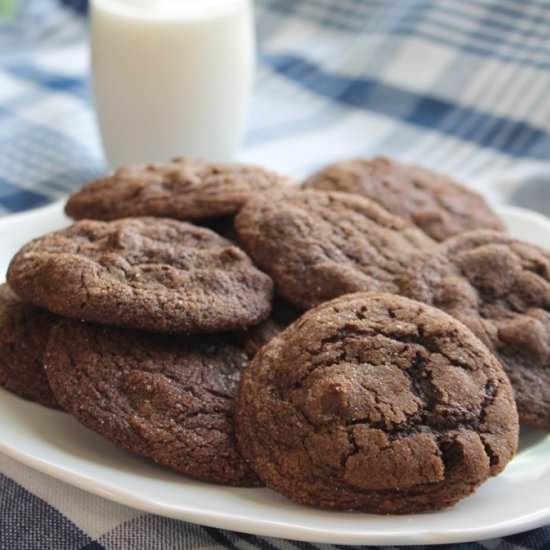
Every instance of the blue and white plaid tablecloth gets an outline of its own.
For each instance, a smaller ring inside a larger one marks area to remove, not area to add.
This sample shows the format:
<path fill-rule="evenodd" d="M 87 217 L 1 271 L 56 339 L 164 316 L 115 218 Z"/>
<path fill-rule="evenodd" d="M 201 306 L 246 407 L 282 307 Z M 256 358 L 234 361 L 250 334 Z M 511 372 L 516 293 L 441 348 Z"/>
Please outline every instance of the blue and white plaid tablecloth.
<path fill-rule="evenodd" d="M 242 159 L 262 163 L 300 176 L 331 160 L 363 154 L 386 154 L 417 161 L 452 174 L 498 201 L 520 196 L 521 184 L 534 175 L 542 182 L 550 170 L 550 0 L 256 0 L 259 58 L 256 86 Z M 0 215 L 32 208 L 61 196 L 105 169 L 86 82 L 87 55 L 85 18 L 54 0 L 19 0 L 10 18 L 0 16 Z M 292 548 L 315 549 L 315 545 L 261 538 L 225 532 L 152 516 L 103 500 L 36 472 L 0 454 L 0 550 L 52 549 L 127 550 L 225 546 L 269 550 Z M 550 527 L 504 539 L 458 546 L 483 549 L 550 549 Z M 75 0 L 71 3 L 83 7 L 86 2 Z M 5 12 L 9 0 L 0 0 Z"/>

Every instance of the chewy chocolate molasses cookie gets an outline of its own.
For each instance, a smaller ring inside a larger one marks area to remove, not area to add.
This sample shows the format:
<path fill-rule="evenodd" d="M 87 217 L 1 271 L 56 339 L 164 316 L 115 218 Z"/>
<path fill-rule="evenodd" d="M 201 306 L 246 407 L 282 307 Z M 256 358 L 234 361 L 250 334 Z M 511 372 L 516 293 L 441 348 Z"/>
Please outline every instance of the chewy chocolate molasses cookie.
<path fill-rule="evenodd" d="M 411 513 L 442 509 L 472 493 L 486 479 L 501 472 L 516 451 L 518 436 L 517 414 L 509 381 L 495 357 L 463 324 L 437 309 L 395 295 L 372 293 L 346 295 L 309 311 L 260 350 L 243 373 L 236 408 L 236 430 L 239 449 L 262 481 L 269 487 L 300 503 L 338 509 L 352 509 L 375 513 Z"/>
<path fill-rule="evenodd" d="M 392 292 L 396 290 L 393 278 L 406 267 L 410 255 L 433 247 L 435 243 L 410 222 L 390 214 L 376 203 L 365 198 L 349 194 L 312 191 L 296 191 L 279 197 L 258 197 L 247 203 L 236 217 L 235 227 L 241 243 L 258 266 L 273 277 L 278 293 L 296 307 L 307 309 L 327 300 L 346 293 L 363 290 Z"/>
<path fill-rule="evenodd" d="M 477 231 L 456 237 L 444 243 L 432 254 L 418 257 L 401 279 L 400 284 L 403 294 L 444 310 L 464 323 L 494 352 L 504 367 L 514 388 L 516 400 L 521 421 L 534 427 L 550 430 L 550 252 L 531 244 L 517 240 L 499 232 Z"/>
<path fill-rule="evenodd" d="M 212 332 L 242 328 L 259 323 L 269 315 L 271 308 L 272 282 L 268 276 L 256 269 L 244 252 L 210 230 L 179 221 L 156 218 L 129 218 L 111 222 L 80 221 L 66 229 L 48 234 L 29 243 L 12 260 L 8 274 L 10 285 L 22 299 L 68 317 L 133 328 L 164 332 Z"/>
<path fill-rule="evenodd" d="M 46 311 L 24 303 L 14 294 L 6 284 L 1 284 L 0 289 L 0 385 L 12 392 L 27 399 L 52 408 L 60 408 L 49 386 L 43 364 L 43 358 L 50 330 L 55 321 L 54 317 Z"/>
<path fill-rule="evenodd" d="M 169 163 L 122 167 L 109 176 L 90 182 L 70 197 L 66 206 L 66 214 L 75 219 L 85 219 L 112 220 L 126 217 L 143 216 L 165 217 L 183 220 L 200 220 L 234 215 L 242 205 L 256 193 L 282 189 L 290 183 L 290 179 L 258 166 L 241 164 L 216 164 L 186 159 L 177 159 Z"/>
<path fill-rule="evenodd" d="M 498 217 L 481 195 L 444 175 L 419 166 L 401 163 L 384 157 L 377 157 L 372 159 L 354 159 L 335 163 L 324 168 L 304 182 L 304 187 L 318 190 L 347 192 L 362 195 L 378 202 L 390 212 L 408 219 L 437 241 L 442 241 L 457 234 L 474 229 L 483 229 L 504 230 L 503 226 Z"/>
<path fill-rule="evenodd" d="M 241 371 L 248 361 L 247 353 L 228 335 L 176 336 L 147 334 L 67 320 L 52 331 L 46 355 L 46 369 L 53 391 L 66 410 L 88 428 L 100 434 L 123 448 L 193 477 L 229 485 L 254 485 L 259 482 L 236 450 L 233 428 L 233 408 Z"/>

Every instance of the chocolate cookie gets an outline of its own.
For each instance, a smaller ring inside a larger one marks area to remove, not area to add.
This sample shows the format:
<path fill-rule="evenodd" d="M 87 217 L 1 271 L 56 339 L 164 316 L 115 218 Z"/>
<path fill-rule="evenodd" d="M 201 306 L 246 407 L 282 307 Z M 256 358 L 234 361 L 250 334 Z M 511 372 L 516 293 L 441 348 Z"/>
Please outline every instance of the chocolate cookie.
<path fill-rule="evenodd" d="M 257 197 L 245 205 L 235 219 L 235 227 L 241 243 L 259 266 L 273 277 L 279 294 L 296 307 L 307 309 L 339 295 L 356 291 L 395 291 L 394 278 L 407 264 L 409 255 L 433 247 L 435 243 L 411 223 L 388 213 L 374 201 L 351 194 L 310 191 L 297 191 L 278 197 Z"/>
<path fill-rule="evenodd" d="M 271 307 L 272 283 L 269 277 L 256 269 L 244 252 L 210 230 L 179 221 L 154 218 L 129 218 L 111 222 L 80 221 L 66 229 L 43 236 L 26 245 L 12 260 L 8 273 L 8 280 L 13 289 L 22 299 L 64 316 L 107 324 L 164 332 L 210 332 L 243 328 L 258 323 L 269 315 Z"/>
<path fill-rule="evenodd" d="M 185 159 L 176 159 L 166 164 L 152 164 L 144 166 L 130 166 L 121 168 L 109 176 L 90 182 L 70 197 L 66 206 L 66 214 L 75 219 L 94 219 L 107 221 L 126 217 L 143 216 L 165 217 L 183 220 L 197 220 L 232 215 L 254 194 L 283 188 L 290 183 L 290 179 L 258 166 L 239 164 L 217 164 Z"/>
<path fill-rule="evenodd" d="M 147 334 L 73 321 L 68 321 L 53 329 L 44 361 L 51 386 L 60 403 L 86 427 L 100 434 L 124 449 L 152 459 L 158 463 L 190 476 L 227 485 L 254 485 L 259 482 L 236 450 L 233 427 L 233 408 L 241 370 L 249 360 L 242 347 L 234 343 L 231 336 L 215 335 L 189 337 Z"/>
<path fill-rule="evenodd" d="M 456 237 L 444 243 L 432 255 L 418 257 L 400 280 L 401 290 L 405 295 L 442 309 L 467 325 L 496 355 L 503 365 L 514 387 L 520 420 L 534 427 L 550 430 L 550 252 L 528 243 L 517 240 L 499 232 L 477 231 Z"/>
<path fill-rule="evenodd" d="M 242 374 L 236 409 L 236 432 L 239 449 L 263 482 L 269 487 L 300 503 L 336 509 L 351 509 L 374 513 L 412 513 L 442 509 L 472 493 L 487 478 L 500 472 L 515 453 L 518 437 L 517 415 L 510 384 L 497 360 L 465 326 L 439 310 L 392 294 L 359 293 L 341 297 L 308 312 L 260 350 Z"/>
<path fill-rule="evenodd" d="M 390 212 L 408 219 L 437 241 L 441 241 L 460 233 L 476 229 L 504 230 L 503 224 L 481 195 L 444 175 L 419 166 L 401 163 L 381 156 L 371 159 L 354 159 L 335 163 L 328 166 L 312 176 L 303 183 L 304 187 L 318 190 L 347 192 L 362 195 L 378 202 Z"/>
<path fill-rule="evenodd" d="M 0 385 L 10 391 L 24 398 L 52 408 L 60 408 L 49 386 L 43 364 L 43 357 L 50 330 L 54 323 L 54 317 L 45 311 L 23 303 L 18 298 L 5 283 L 0 288 Z"/>

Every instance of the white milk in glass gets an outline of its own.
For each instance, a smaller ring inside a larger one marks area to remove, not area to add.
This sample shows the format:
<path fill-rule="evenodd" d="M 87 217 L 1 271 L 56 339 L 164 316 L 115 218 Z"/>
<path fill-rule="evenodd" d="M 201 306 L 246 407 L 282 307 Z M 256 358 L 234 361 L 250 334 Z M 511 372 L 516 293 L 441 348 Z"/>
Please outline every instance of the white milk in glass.
<path fill-rule="evenodd" d="M 176 156 L 184 156 L 210 160 L 231 160 L 235 156 L 243 135 L 252 80 L 254 60 L 254 36 L 251 0 L 91 0 L 92 85 L 102 140 L 108 162 L 113 167 L 123 164 L 165 161 Z"/>

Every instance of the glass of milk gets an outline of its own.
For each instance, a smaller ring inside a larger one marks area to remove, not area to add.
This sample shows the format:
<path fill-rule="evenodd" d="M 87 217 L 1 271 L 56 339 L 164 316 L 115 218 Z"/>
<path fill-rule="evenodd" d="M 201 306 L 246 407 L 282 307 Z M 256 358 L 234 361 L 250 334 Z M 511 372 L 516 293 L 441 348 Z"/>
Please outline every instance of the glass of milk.
<path fill-rule="evenodd" d="M 253 74 L 255 46 L 251 0 L 91 0 L 91 53 L 92 87 L 104 151 L 111 167 L 132 163 L 163 162 L 178 155 L 208 160 L 225 161 L 233 159 L 237 153 L 244 131 Z"/>

